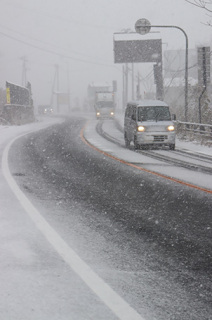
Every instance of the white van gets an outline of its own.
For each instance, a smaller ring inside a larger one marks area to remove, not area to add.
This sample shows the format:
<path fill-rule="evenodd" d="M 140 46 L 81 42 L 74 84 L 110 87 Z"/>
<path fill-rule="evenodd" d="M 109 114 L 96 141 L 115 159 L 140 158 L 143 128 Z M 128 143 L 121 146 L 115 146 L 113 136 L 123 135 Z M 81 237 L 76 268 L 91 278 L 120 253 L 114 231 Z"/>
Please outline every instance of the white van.
<path fill-rule="evenodd" d="M 124 136 L 126 148 L 130 146 L 131 141 L 133 141 L 135 149 L 142 148 L 149 146 L 168 146 L 171 150 L 175 150 L 175 136 L 176 138 L 175 128 L 174 124 L 171 118 L 169 107 L 165 102 L 158 100 L 143 100 L 139 101 L 128 102 L 125 113 L 124 124 Z M 175 115 L 173 115 L 173 119 L 175 120 Z"/>

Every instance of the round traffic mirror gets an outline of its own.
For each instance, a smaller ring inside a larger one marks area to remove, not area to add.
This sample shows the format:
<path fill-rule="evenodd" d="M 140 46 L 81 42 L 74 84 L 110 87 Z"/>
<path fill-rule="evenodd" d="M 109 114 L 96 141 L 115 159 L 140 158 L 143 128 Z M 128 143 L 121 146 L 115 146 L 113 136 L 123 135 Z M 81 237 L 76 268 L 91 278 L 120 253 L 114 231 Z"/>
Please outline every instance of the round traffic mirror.
<path fill-rule="evenodd" d="M 135 24 L 135 30 L 136 32 L 141 34 L 143 35 L 150 32 L 151 28 L 151 24 L 147 19 L 143 18 L 138 20 L 137 20 Z"/>

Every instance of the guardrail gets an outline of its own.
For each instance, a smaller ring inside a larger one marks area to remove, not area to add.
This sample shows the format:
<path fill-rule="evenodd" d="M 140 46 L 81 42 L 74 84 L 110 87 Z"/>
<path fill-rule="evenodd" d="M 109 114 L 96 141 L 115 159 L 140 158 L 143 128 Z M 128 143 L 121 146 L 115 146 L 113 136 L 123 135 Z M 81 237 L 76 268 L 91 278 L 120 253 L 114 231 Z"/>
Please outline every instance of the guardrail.
<path fill-rule="evenodd" d="M 212 125 L 197 123 L 184 122 L 176 121 L 177 130 L 177 134 L 179 138 L 183 139 L 187 139 L 191 141 L 197 140 L 195 141 L 197 141 L 204 145 L 212 146 Z"/>

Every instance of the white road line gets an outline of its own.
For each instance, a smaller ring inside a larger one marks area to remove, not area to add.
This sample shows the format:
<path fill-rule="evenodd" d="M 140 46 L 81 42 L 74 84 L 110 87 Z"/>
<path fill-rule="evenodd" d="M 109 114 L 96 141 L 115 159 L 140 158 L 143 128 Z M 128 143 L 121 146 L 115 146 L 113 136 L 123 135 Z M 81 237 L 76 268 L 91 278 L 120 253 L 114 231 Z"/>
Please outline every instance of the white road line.
<path fill-rule="evenodd" d="M 20 189 L 15 181 L 12 176 L 9 169 L 8 162 L 8 153 L 10 148 L 14 141 L 21 136 L 15 138 L 8 144 L 4 150 L 2 158 L 2 171 L 4 176 L 10 187 L 27 213 L 33 221 L 38 229 L 39 229 L 53 247 L 64 260 L 71 268 L 87 285 L 108 307 L 119 319 L 124 320 L 145 320 L 142 316 L 137 313 L 126 301 L 122 298 L 90 268 L 60 236 L 48 223 L 42 216 L 25 195 Z"/>

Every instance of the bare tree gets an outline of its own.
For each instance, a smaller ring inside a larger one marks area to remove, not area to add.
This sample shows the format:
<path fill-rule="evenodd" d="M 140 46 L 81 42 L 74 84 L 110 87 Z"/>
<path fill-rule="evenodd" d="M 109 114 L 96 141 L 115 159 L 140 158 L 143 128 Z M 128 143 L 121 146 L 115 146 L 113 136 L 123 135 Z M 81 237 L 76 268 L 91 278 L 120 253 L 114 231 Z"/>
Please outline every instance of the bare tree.
<path fill-rule="evenodd" d="M 209 12 L 212 12 L 212 8 L 209 7 L 212 5 L 212 0 L 184 0 L 187 2 L 200 8 L 204 9 Z"/>
<path fill-rule="evenodd" d="M 209 18 L 210 16 L 210 21 L 207 21 L 206 25 L 211 26 L 212 26 L 212 20 L 211 22 L 212 16 L 212 0 L 184 0 L 187 2 L 193 5 L 206 11 L 208 16 Z"/>

